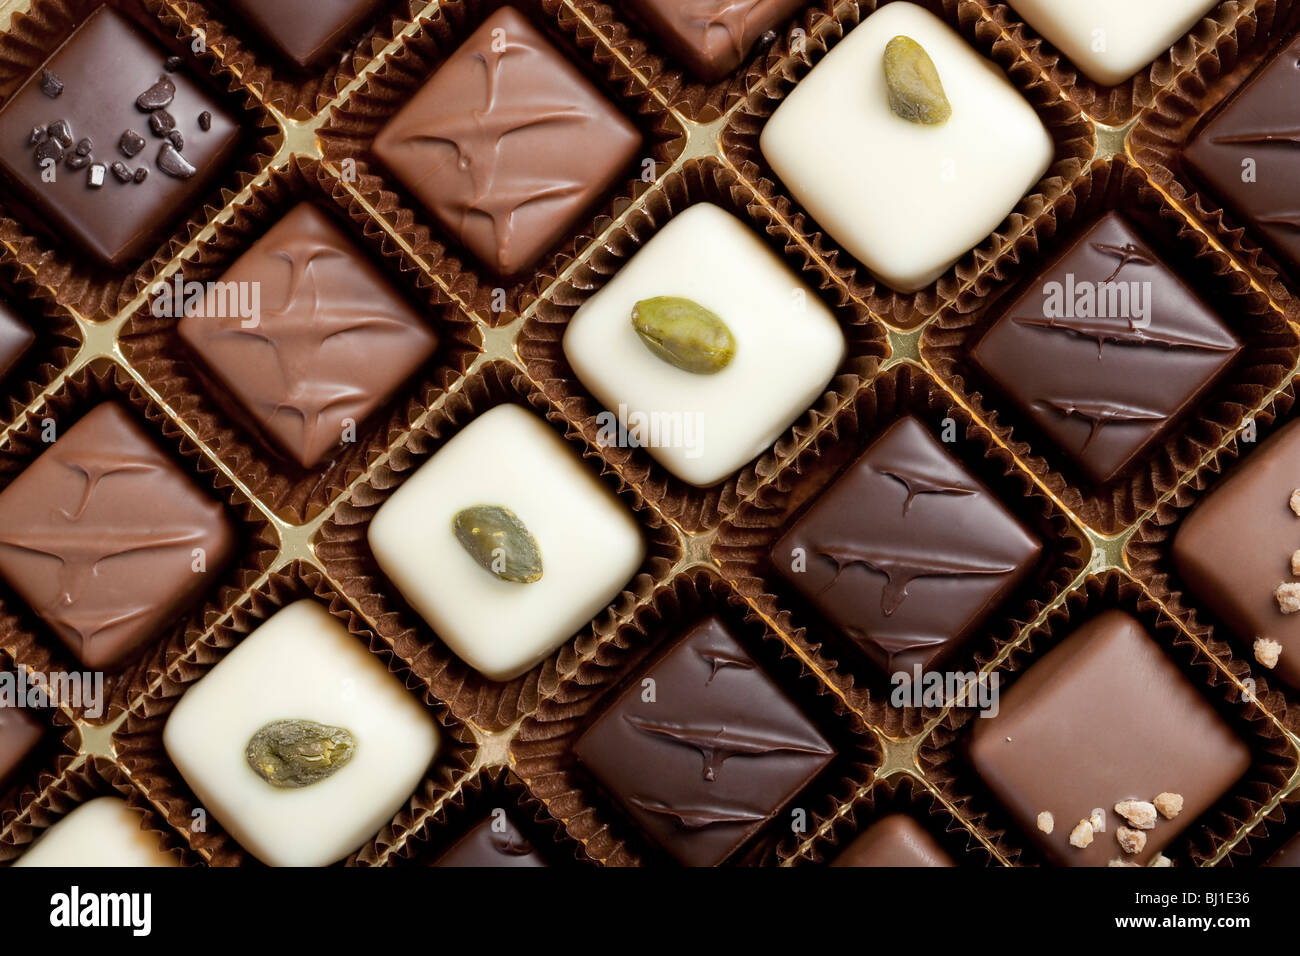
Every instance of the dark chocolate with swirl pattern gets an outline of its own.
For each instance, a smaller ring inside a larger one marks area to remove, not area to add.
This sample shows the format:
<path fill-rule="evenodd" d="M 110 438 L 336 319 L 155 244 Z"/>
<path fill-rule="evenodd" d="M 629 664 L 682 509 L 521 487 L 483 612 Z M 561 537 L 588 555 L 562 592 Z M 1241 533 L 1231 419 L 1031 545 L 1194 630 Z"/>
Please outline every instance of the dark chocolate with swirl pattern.
<path fill-rule="evenodd" d="M 0 575 L 55 632 L 84 666 L 93 669 L 113 669 L 178 618 L 206 591 L 233 553 L 236 535 L 222 505 L 196 488 L 121 406 L 110 402 L 96 406 L 0 492 Z"/>
<path fill-rule="evenodd" d="M 434 352 L 438 339 L 433 330 L 328 215 L 308 202 L 295 207 L 232 265 L 206 297 L 203 308 L 183 317 L 178 331 L 223 387 L 273 443 L 305 469 L 315 467 L 362 428 L 365 419 L 385 402 Z M 257 319 L 247 320 L 224 289 L 249 290 L 259 289 Z"/>
<path fill-rule="evenodd" d="M 635 157 L 642 141 L 636 128 L 518 12 L 508 6 L 494 13 L 459 47 L 382 130 L 371 146 L 376 157 L 467 248 L 502 277 L 519 274 L 552 248 L 613 184 Z"/>
<path fill-rule="evenodd" d="M 1089 227 L 1022 291 L 991 326 L 970 354 L 974 365 L 1000 395 L 1063 450 L 1089 481 L 1101 485 L 1115 479 L 1167 433 L 1221 378 L 1241 349 L 1241 342 L 1209 305 L 1165 264 L 1132 224 L 1117 213 L 1109 213 Z"/>
<path fill-rule="evenodd" d="M 1043 544 L 916 419 L 908 416 L 893 424 L 807 509 L 775 544 L 770 555 L 776 570 L 883 670 L 889 673 L 931 668 L 957 651 L 1010 594 L 1035 573 Z"/>
<path fill-rule="evenodd" d="M 709 866 L 721 863 L 764 826 L 832 760 L 835 750 L 816 727 L 750 655 L 718 617 L 709 617 L 692 628 L 624 686 L 573 746 L 575 755 L 646 833 L 684 865 Z"/>
<path fill-rule="evenodd" d="M 504 810 L 498 809 L 477 824 L 433 862 L 434 867 L 547 867 L 547 862 Z"/>
<path fill-rule="evenodd" d="M 696 77 L 705 82 L 715 82 L 738 68 L 762 36 L 792 16 L 805 4 L 805 0 L 632 0 L 632 7 L 661 39 L 674 55 L 686 63 Z"/>

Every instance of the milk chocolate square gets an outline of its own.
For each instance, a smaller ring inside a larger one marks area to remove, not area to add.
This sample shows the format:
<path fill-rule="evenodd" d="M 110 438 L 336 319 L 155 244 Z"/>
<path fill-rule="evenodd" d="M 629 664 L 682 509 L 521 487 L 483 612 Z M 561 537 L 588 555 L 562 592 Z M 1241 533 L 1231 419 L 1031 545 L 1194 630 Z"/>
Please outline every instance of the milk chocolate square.
<path fill-rule="evenodd" d="M 574 754 L 646 833 L 684 865 L 709 866 L 722 863 L 743 843 L 770 822 L 834 758 L 834 748 L 787 695 L 766 673 L 718 617 L 709 617 L 691 629 L 625 687 L 583 733 L 574 746 Z"/>
<path fill-rule="evenodd" d="M 1144 865 L 1179 836 L 1234 785 L 1250 765 L 1250 751 L 1134 617 L 1109 609 L 1077 629 L 1002 692 L 998 716 L 973 720 L 968 754 L 976 770 L 1027 836 L 1054 865 L 1107 866 L 1113 859 Z M 1113 808 L 1129 800 L 1151 803 L 1163 792 L 1182 796 L 1182 809 L 1172 820 L 1158 814 L 1139 853 L 1122 850 L 1116 831 L 1129 824 Z M 1073 846 L 1070 833 L 1098 809 L 1105 829 L 1092 831 L 1089 845 Z M 1050 834 L 1039 826 L 1039 814 L 1050 813 L 1054 824 Z"/>
<path fill-rule="evenodd" d="M 957 865 L 930 833 L 908 814 L 894 813 L 876 821 L 844 848 L 829 864 L 833 867 L 951 867 Z"/>
<path fill-rule="evenodd" d="M 1035 572 L 1043 544 L 915 418 L 907 417 L 890 426 L 779 539 L 770 553 L 774 568 L 885 672 L 928 670 L 958 650 L 1005 599 Z"/>
<path fill-rule="evenodd" d="M 28 350 L 35 338 L 34 332 L 18 316 L 9 304 L 0 298 L 0 381 L 8 374 Z"/>
<path fill-rule="evenodd" d="M 226 4 L 247 21 L 268 41 L 286 57 L 301 67 L 312 66 L 337 50 L 344 40 L 381 5 L 382 0 L 259 0 L 225 0 Z"/>
<path fill-rule="evenodd" d="M 1199 130 L 1182 155 L 1193 173 L 1241 224 L 1256 231 L 1284 264 L 1300 271 L 1300 95 L 1300 36 L 1290 42 L 1216 114 Z"/>
<path fill-rule="evenodd" d="M 1089 227 L 1013 300 L 972 351 L 971 358 L 1003 396 L 1069 456 L 1091 482 L 1108 483 L 1165 436 L 1219 381 L 1241 349 L 1241 342 L 1201 297 L 1167 266 L 1137 230 L 1120 214 L 1111 212 Z"/>
<path fill-rule="evenodd" d="M 436 867 L 519 867 L 526 868 L 547 866 L 546 861 L 509 816 L 502 811 L 495 811 L 465 834 L 432 864 Z"/>
<path fill-rule="evenodd" d="M 376 157 L 461 243 L 501 277 L 521 273 L 552 248 L 621 176 L 642 145 L 639 132 L 528 20 L 511 7 L 504 7 L 492 15 L 450 56 L 381 131 L 371 147 Z"/>
<path fill-rule="evenodd" d="M 55 242 L 73 241 L 103 266 L 118 268 L 155 251 L 177 220 L 189 214 L 234 153 L 241 134 L 236 121 L 215 97 L 191 77 L 188 65 L 169 73 L 165 65 L 169 52 L 107 4 L 97 9 L 0 109 L 0 172 L 19 214 L 33 227 L 52 233 Z M 179 133 L 181 148 L 168 135 L 173 128 Z M 141 146 L 126 146 L 130 136 Z M 208 114 L 207 129 L 199 117 Z"/>
<path fill-rule="evenodd" d="M 432 354 L 439 339 L 419 314 L 327 214 L 308 202 L 291 210 L 223 274 L 219 286 L 258 292 L 259 314 L 251 320 L 229 306 L 231 294 L 210 290 L 202 309 L 184 316 L 178 331 L 234 398 L 279 448 L 306 469 L 317 466 L 361 427 Z"/>
<path fill-rule="evenodd" d="M 0 575 L 43 619 L 85 667 L 113 670 L 179 618 L 207 589 L 233 553 L 236 535 L 222 505 L 198 489 L 121 406 L 108 401 L 89 412 L 0 492 Z"/>
<path fill-rule="evenodd" d="M 738 68 L 764 33 L 778 26 L 802 7 L 807 0 L 632 0 L 632 6 L 677 58 L 683 60 L 699 80 L 713 83 Z"/>

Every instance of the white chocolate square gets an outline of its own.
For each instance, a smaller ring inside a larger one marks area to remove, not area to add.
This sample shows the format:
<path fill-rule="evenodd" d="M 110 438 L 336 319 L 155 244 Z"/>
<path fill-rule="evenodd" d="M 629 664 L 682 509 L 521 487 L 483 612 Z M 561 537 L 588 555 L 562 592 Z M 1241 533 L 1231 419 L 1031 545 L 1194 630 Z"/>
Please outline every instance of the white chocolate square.
<path fill-rule="evenodd" d="M 545 421 L 519 405 L 503 404 L 479 415 L 423 464 L 376 513 L 367 538 L 378 564 L 409 603 L 458 656 L 491 680 L 506 681 L 527 672 L 580 630 L 620 593 L 644 562 L 645 546 L 638 524 L 623 503 L 582 463 L 577 453 Z M 502 580 L 476 562 L 455 537 L 452 520 L 459 511 L 477 505 L 494 505 L 512 510 L 538 544 L 543 564 L 542 578 L 527 584 Z"/>
<path fill-rule="evenodd" d="M 977 54 L 958 34 L 927 10 L 907 2 L 889 2 L 858 25 L 797 85 L 767 123 L 760 137 L 760 149 L 787 189 L 828 234 L 886 284 L 904 293 L 919 290 L 934 282 L 970 250 L 985 240 L 1048 170 L 1054 154 L 1054 141 L 1034 110 L 996 66 Z M 944 124 L 924 125 L 899 118 L 889 106 L 882 56 L 889 41 L 899 35 L 909 36 L 924 48 L 935 65 L 953 112 Z"/>
<path fill-rule="evenodd" d="M 1096 83 L 1106 86 L 1119 85 L 1160 56 L 1217 4 L 1218 0 L 1007 0 L 1011 7 L 1035 30 L 1067 56 L 1077 68 Z"/>
<path fill-rule="evenodd" d="M 272 866 L 321 866 L 336 862 L 365 843 L 397 814 L 428 770 L 438 747 L 437 725 L 426 709 L 361 641 L 315 600 L 304 599 L 284 607 L 241 641 L 213 669 L 185 692 L 164 727 L 164 748 L 204 808 L 249 853 Z M 356 748 L 351 760 L 326 778 L 296 789 L 272 786 L 249 766 L 245 754 L 249 739 L 269 722 L 298 718 L 349 730 Z"/>
<path fill-rule="evenodd" d="M 90 800 L 77 807 L 42 834 L 15 863 L 14 867 L 177 867 L 181 864 L 175 854 L 163 851 L 157 834 L 142 828 L 142 816 L 119 797 L 106 796 Z"/>
<path fill-rule="evenodd" d="M 695 204 L 672 219 L 575 313 L 562 342 L 567 359 L 583 384 L 625 428 L 638 426 L 648 453 L 675 475 L 696 487 L 716 484 L 760 454 L 820 397 L 846 354 L 845 338 L 832 312 L 802 280 L 740 220 L 713 204 Z M 701 375 L 680 369 L 657 357 L 642 341 L 632 325 L 633 308 L 639 301 L 660 296 L 685 297 L 710 310 L 728 326 L 736 342 L 734 358 L 719 372 Z"/>

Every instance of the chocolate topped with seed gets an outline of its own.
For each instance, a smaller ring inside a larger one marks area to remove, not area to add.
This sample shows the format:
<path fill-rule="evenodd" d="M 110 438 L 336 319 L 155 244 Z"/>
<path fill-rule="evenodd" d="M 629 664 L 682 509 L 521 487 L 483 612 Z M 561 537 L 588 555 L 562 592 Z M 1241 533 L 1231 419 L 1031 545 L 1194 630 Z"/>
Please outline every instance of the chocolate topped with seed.
<path fill-rule="evenodd" d="M 41 76 L 40 89 L 47 96 L 51 98 L 56 98 L 60 96 L 64 89 L 64 84 L 61 78 L 52 71 L 48 69 L 44 69 Z"/>
<path fill-rule="evenodd" d="M 171 104 L 175 98 L 176 92 L 176 87 L 173 81 L 165 76 L 160 76 L 155 84 L 137 97 L 136 104 L 139 109 L 146 112 L 150 112 L 164 108 Z"/>
<path fill-rule="evenodd" d="M 170 176 L 181 179 L 189 178 L 195 174 L 196 168 L 185 159 L 170 142 L 165 142 L 161 148 L 156 161 L 157 167 L 163 172 Z"/>
<path fill-rule="evenodd" d="M 145 146 L 147 142 L 143 136 L 134 130 L 125 130 L 119 141 L 119 149 L 127 158 L 132 158 L 138 154 Z"/>
<path fill-rule="evenodd" d="M 167 135 L 176 126 L 174 117 L 166 109 L 160 109 L 150 114 L 149 124 L 151 129 L 155 135 L 162 137 Z"/>

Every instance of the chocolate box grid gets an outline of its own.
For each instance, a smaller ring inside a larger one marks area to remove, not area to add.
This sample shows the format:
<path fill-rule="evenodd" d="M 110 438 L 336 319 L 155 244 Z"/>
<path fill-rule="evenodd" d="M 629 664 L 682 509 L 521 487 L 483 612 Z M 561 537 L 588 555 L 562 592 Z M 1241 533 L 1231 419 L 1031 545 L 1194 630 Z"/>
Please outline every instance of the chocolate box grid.
<path fill-rule="evenodd" d="M 588 49 L 650 120 L 680 131 L 675 150 L 660 167 L 660 179 L 597 224 L 555 276 L 538 282 L 538 297 L 522 306 L 525 319 L 533 317 L 545 299 L 559 295 L 563 279 L 580 275 L 589 263 L 598 262 L 611 242 L 620 241 L 627 221 L 667 186 L 668 176 L 689 162 L 705 158 L 735 172 L 723 144 L 732 127 L 744 124 L 744 98 L 731 95 L 722 101 L 723 116 L 697 121 L 707 114 L 690 115 L 689 97 L 670 95 L 671 82 L 653 75 L 634 35 L 611 15 L 592 16 L 598 6 L 582 0 L 545 0 L 544 11 L 562 30 L 577 36 L 579 49 Z M 368 476 L 383 468 L 390 458 L 405 456 L 412 432 L 395 435 L 388 449 L 329 500 L 324 510 L 303 524 L 281 519 L 256 498 L 251 505 L 263 514 L 279 542 L 274 562 L 279 568 L 296 561 L 329 582 L 315 552 L 321 527 L 334 512 L 362 504 Z M 800 21 L 807 30 L 802 54 L 791 53 L 783 38 L 749 64 L 744 85 L 748 98 L 761 97 L 769 90 L 785 89 L 807 70 L 806 54 L 826 37 L 858 22 L 875 4 L 843 0 L 828 6 L 832 16 L 804 12 Z M 275 150 L 234 196 L 224 195 L 222 210 L 208 210 L 210 221 L 228 218 L 234 207 L 269 181 L 272 169 L 283 170 L 299 158 L 320 159 L 317 132 L 328 119 L 328 107 L 309 118 L 289 118 L 269 112 L 279 130 L 267 140 Z M 944 2 L 943 17 L 967 37 L 980 36 L 994 44 L 995 58 L 1022 83 L 1046 90 L 1053 82 L 1044 63 L 1005 34 L 978 3 Z M 943 777 L 924 758 L 921 746 L 924 734 L 891 739 L 867 717 L 866 723 L 881 753 L 871 781 L 906 781 L 943 801 Z M 86 345 L 63 372 L 72 375 L 92 361 L 111 361 L 141 394 L 158 397 L 136 367 L 120 353 L 115 340 L 130 312 L 142 303 L 137 300 L 99 324 L 74 315 Z M 342 206 L 387 248 L 412 253 L 408 232 L 385 216 L 356 184 L 342 180 L 339 168 L 326 165 L 321 182 Z M 1075 532 L 1087 539 L 1087 567 L 1129 580 L 1142 568 L 1131 568 L 1123 547 L 1133 533 L 1132 525 L 1115 535 L 1102 535 L 1065 503 L 1061 505 Z M 727 514 L 750 501 L 762 501 L 796 455 L 830 427 L 830 417 L 814 414 L 808 434 L 799 434 L 788 450 L 771 456 L 771 468 L 724 509 Z M 716 572 L 715 531 L 690 531 L 665 513 L 664 522 L 678 537 L 681 556 L 670 586 L 702 568 Z M 523 371 L 517 344 L 520 321 L 494 321 L 491 315 L 473 314 L 468 317 L 480 327 L 485 351 L 470 369 L 472 373 L 489 361 L 503 360 Z M 760 201 L 764 231 L 780 239 L 790 256 L 825 258 L 782 210 L 769 201 Z M 494 731 L 470 720 L 465 727 L 477 745 L 477 765 L 497 768 L 520 763 L 520 754 L 509 749 L 515 733 Z M 876 312 L 870 320 L 879 323 L 888 347 L 882 370 L 898 364 L 927 367 L 919 348 L 920 331 L 905 331 Z M 0 261 L 10 263 L 20 258 L 41 290 L 37 298 L 67 297 L 67 289 L 59 288 L 68 274 L 32 258 L 30 246 L 5 242 Z M 1204 862 L 1213 864 L 1250 848 L 1253 828 L 1276 822 L 1279 811 L 1269 810 L 1243 822 L 1230 832 L 1214 834 Z M 981 277 L 1000 269 L 1012 275 L 1019 252 L 1015 241 L 1006 246 L 1002 259 L 984 263 L 978 277 L 958 289 L 954 302 L 934 303 L 923 319 L 929 323 L 940 305 L 972 308 L 986 291 Z M 981 815 L 954 804 L 948 809 L 958 825 L 968 829 L 998 864 L 1015 862 L 1016 848 L 996 840 Z M 248 492 L 244 479 L 225 465 L 218 454 L 165 407 L 163 413 L 174 418 L 170 428 L 196 447 L 221 484 Z M 148 0 L 156 17 L 181 36 L 206 23 L 203 11 L 195 3 Z M 803 839 L 778 848 L 762 862 L 787 863 L 813 858 L 817 842 L 844 819 L 831 814 Z M 1088 123 L 1081 132 L 1090 157 L 1104 158 L 1125 150 L 1124 132 Z M 344 83 L 330 105 L 344 103 L 402 46 L 400 38 L 356 67 L 357 77 Z M 209 54 L 221 78 L 250 102 L 267 99 L 265 90 L 246 86 L 230 69 L 232 55 L 214 45 Z M 353 862 L 383 864 L 394 859 L 386 847 L 398 845 L 423 822 L 398 818 L 381 851 L 362 850 Z M 1081 594 L 1086 580 L 1080 575 L 1021 631 L 1008 648 L 1017 647 L 1070 596 Z M 80 758 L 120 763 L 115 744 L 104 740 L 102 733 L 88 727 Z M 425 257 L 411 256 L 421 282 L 442 288 L 458 305 L 467 303 Z M 873 312 L 870 304 L 838 275 L 830 276 L 830 286 L 852 312 Z M 1211 651 L 1203 673 L 1236 682 L 1242 665 Z M 1212 449 L 1170 488 L 1161 491 L 1157 511 L 1193 482 L 1212 456 Z M 767 621 L 773 638 L 784 643 L 789 653 L 807 662 L 809 649 L 777 621 Z M 1038 492 L 1051 497 L 1054 493 L 1028 466 L 1028 454 L 999 444 Z M 627 481 L 628 488 L 652 510 L 663 512 L 662 491 L 645 482 Z M 438 16 L 437 4 L 412 4 L 415 20 L 395 32 L 401 36 L 417 32 L 425 22 Z M 823 661 L 810 671 L 828 693 L 835 694 L 843 676 Z M 0 0 L 0 31 L 12 30 L 15 11 L 25 10 L 30 0 Z M 1228 264 L 1248 281 L 1253 273 L 1238 248 L 1229 244 L 1223 252 Z M 0 843 L 28 842 L 21 835 L 26 822 L 0 822 Z M 1176 198 L 1171 202 L 1175 216 L 1186 220 L 1189 227 L 1206 231 Z M 0 450 L 16 439 L 16 424 L 0 422 Z M 370 619 L 390 612 L 381 607 L 353 609 L 368 628 Z M 1269 706 L 1260 706 L 1263 722 L 1281 728 L 1283 718 Z M 1272 288 L 1258 290 L 1281 315 L 1286 305 Z M 1024 223 L 1051 231 L 1053 206 L 1042 208 L 1038 223 Z M 1300 775 L 1292 775 L 1279 794 L 1284 797 L 1300 790 Z M 157 273 L 164 278 L 180 264 L 174 257 L 158 265 Z M 440 408 L 458 388 L 454 383 L 449 392 L 433 397 L 430 409 Z M 138 714 L 147 698 L 140 693 L 132 701 L 131 715 Z M 740 597 L 751 613 L 767 617 L 749 597 Z M 740 173 L 736 181 L 756 195 L 762 193 Z M 601 660 L 611 643 L 594 647 L 592 661 Z M 55 785 L 70 784 L 75 776 L 70 770 L 55 779 Z M 440 803 L 454 798 L 465 779 L 442 795 Z M 200 636 L 209 639 L 220 622 L 209 621 Z M 1231 443 L 1235 433 L 1229 431 L 1219 445 Z M 645 613 L 647 603 L 633 609 L 634 616 Z M 538 706 L 551 707 L 554 698 L 545 698 Z M 852 401 L 853 395 L 840 396 L 841 405 Z M 33 408 L 43 404 L 43 395 L 34 398 Z M 535 796 L 540 781 L 529 782 Z M 1261 7 L 1271 0 L 1261 0 L 1250 7 Z M 571 434 L 579 434 L 576 423 L 571 423 Z M 1240 25 L 1249 26 L 1244 11 Z M 39 811 L 39 800 L 28 805 Z M 618 463 L 606 463 L 617 473 Z"/>

